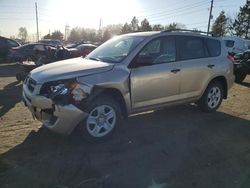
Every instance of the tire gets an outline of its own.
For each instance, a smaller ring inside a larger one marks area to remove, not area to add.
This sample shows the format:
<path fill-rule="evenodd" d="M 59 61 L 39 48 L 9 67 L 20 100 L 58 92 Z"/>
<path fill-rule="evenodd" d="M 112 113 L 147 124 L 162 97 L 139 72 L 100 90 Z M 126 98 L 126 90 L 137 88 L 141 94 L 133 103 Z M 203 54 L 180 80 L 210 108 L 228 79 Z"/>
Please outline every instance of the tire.
<path fill-rule="evenodd" d="M 212 112 L 216 111 L 219 107 L 222 101 L 224 95 L 224 91 L 222 86 L 220 82 L 214 81 L 209 84 L 200 100 L 199 99 L 198 104 L 202 111 L 207 112 Z"/>
<path fill-rule="evenodd" d="M 20 82 L 22 81 L 22 77 L 21 73 L 17 73 L 16 76 L 17 81 Z"/>
<path fill-rule="evenodd" d="M 121 114 L 121 110 L 119 104 L 114 100 L 108 97 L 100 97 L 95 100 L 92 103 L 87 109 L 87 111 L 89 114 L 79 125 L 78 129 L 82 137 L 87 141 L 93 143 L 95 143 L 103 141 L 112 136 L 115 131 L 120 123 L 122 115 Z"/>
<path fill-rule="evenodd" d="M 239 72 L 235 73 L 235 81 L 236 83 L 240 83 L 246 78 L 247 74 L 242 72 Z"/>

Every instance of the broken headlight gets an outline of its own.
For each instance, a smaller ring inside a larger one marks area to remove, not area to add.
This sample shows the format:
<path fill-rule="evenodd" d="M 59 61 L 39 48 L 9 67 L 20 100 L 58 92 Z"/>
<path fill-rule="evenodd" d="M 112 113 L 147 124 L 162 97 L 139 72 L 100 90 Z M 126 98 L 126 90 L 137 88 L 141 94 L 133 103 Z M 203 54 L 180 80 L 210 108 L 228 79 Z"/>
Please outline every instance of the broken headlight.
<path fill-rule="evenodd" d="M 86 84 L 78 83 L 76 81 L 74 88 L 73 88 L 71 93 L 73 97 L 74 100 L 76 101 L 80 101 L 85 98 L 90 94 L 91 90 L 91 86 L 90 86 Z"/>
<path fill-rule="evenodd" d="M 85 98 L 87 97 L 91 90 L 91 86 L 86 84 L 80 83 L 79 83 L 75 80 L 66 80 L 68 81 L 63 80 L 62 81 L 50 82 L 47 83 L 42 86 L 41 91 L 40 93 L 43 95 L 53 99 L 56 97 L 68 96 L 74 100 L 75 101 L 80 101 Z"/>
<path fill-rule="evenodd" d="M 51 85 L 50 89 L 52 93 L 56 93 L 59 94 L 64 95 L 68 93 L 68 88 L 64 85 L 66 84 L 58 84 L 60 85 L 52 86 Z"/>
<path fill-rule="evenodd" d="M 58 95 L 65 95 L 69 93 L 69 86 L 75 81 L 73 80 L 61 80 L 59 81 L 54 81 L 48 82 L 44 84 L 43 85 L 40 91 L 40 94 L 50 98 L 52 98 Z"/>

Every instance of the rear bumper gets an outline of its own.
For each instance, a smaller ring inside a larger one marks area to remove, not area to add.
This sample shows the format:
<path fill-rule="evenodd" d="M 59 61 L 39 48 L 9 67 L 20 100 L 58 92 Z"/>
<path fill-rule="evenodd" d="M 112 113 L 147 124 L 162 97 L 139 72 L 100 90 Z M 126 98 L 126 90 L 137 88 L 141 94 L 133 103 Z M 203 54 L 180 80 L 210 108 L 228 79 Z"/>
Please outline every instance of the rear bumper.
<path fill-rule="evenodd" d="M 55 104 L 52 100 L 43 96 L 35 95 L 32 94 L 28 89 L 24 83 L 23 88 L 23 100 L 25 104 L 28 108 L 32 114 L 34 118 L 35 118 L 43 123 L 43 125 L 52 131 L 65 135 L 69 135 L 74 129 L 88 114 L 84 112 L 72 104 L 64 105 Z"/>

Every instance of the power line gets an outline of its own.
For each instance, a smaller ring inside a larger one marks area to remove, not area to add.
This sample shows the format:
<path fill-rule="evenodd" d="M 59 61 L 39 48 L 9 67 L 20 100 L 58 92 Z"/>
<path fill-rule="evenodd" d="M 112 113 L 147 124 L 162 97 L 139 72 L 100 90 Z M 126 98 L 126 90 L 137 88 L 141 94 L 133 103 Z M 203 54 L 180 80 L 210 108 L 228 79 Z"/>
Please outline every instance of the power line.
<path fill-rule="evenodd" d="M 179 11 L 184 11 L 190 9 L 196 8 L 202 6 L 204 6 L 204 2 L 207 2 L 207 0 L 203 1 L 202 1 L 192 4 L 190 4 L 186 6 L 178 7 L 180 8 L 173 9 L 169 11 L 165 11 L 152 14 L 148 15 L 143 16 L 145 17 L 145 16 L 150 17 L 154 17 L 154 15 L 169 15 L 174 14 Z M 139 18 L 144 17 L 142 16 L 137 17 Z"/>
<path fill-rule="evenodd" d="M 204 11 L 203 8 L 202 10 L 192 11 L 185 12 L 185 15 L 193 14 L 198 13 Z M 176 17 L 183 16 L 183 13 L 181 13 L 179 14 L 165 17 L 164 15 L 164 18 L 165 19 Z M 152 21 L 162 20 L 163 18 L 157 17 L 159 18 L 155 18 L 149 20 Z"/>

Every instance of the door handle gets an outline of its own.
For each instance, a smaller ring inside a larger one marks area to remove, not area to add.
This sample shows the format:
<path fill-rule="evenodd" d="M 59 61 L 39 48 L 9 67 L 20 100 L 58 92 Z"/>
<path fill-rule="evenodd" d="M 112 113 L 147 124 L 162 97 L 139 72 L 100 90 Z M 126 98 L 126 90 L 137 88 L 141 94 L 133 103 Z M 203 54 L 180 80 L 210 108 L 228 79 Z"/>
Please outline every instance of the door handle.
<path fill-rule="evenodd" d="M 216 65 L 213 64 L 209 64 L 208 66 L 207 64 L 207 67 L 212 68 Z"/>
<path fill-rule="evenodd" d="M 175 69 L 171 70 L 172 73 L 176 73 L 180 71 L 180 69 Z"/>

